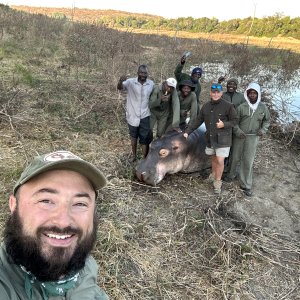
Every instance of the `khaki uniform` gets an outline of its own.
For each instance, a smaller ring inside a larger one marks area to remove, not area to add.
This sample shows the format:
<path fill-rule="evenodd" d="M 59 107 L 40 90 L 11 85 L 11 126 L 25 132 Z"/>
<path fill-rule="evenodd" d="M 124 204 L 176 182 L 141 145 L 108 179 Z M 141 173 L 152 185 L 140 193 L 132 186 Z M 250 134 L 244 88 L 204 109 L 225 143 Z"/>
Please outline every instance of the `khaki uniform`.
<path fill-rule="evenodd" d="M 190 121 L 188 122 L 192 123 L 195 122 L 197 115 L 197 109 L 198 105 L 197 103 L 196 94 L 193 92 L 190 93 L 187 97 L 183 98 L 181 91 L 178 91 L 178 95 L 180 106 L 180 126 L 181 128 L 185 128 L 186 127 L 186 123 L 187 113 L 189 113 Z"/>
<path fill-rule="evenodd" d="M 232 93 L 226 92 L 224 94 L 223 92 L 222 98 L 227 101 L 233 104 L 236 109 L 241 104 L 246 102 L 245 98 L 244 97 L 243 93 L 237 92 Z"/>
<path fill-rule="evenodd" d="M 234 133 L 232 151 L 232 155 L 228 177 L 232 179 L 236 176 L 237 170 L 237 166 L 240 165 L 239 170 L 239 179 L 241 187 L 245 189 L 251 189 L 252 185 L 253 165 L 257 147 L 259 141 L 259 137 L 257 134 L 259 130 L 263 133 L 266 133 L 270 124 L 270 114 L 268 109 L 264 103 L 260 102 L 254 112 L 246 101 L 237 108 L 238 122 L 233 131 Z M 241 133 L 246 133 L 246 138 L 241 138 Z M 259 93 L 259 100 L 260 98 L 260 91 Z"/>
<path fill-rule="evenodd" d="M 150 121 L 150 127 L 152 132 L 156 123 L 157 125 L 157 137 L 161 137 L 165 132 L 170 130 L 173 128 L 179 128 L 179 124 L 180 118 L 179 119 L 180 111 L 180 106 L 178 97 L 176 89 L 173 89 L 172 94 L 168 95 L 168 101 L 162 101 L 163 93 L 162 88 L 162 84 L 155 86 L 149 100 L 149 105 L 151 114 Z"/>

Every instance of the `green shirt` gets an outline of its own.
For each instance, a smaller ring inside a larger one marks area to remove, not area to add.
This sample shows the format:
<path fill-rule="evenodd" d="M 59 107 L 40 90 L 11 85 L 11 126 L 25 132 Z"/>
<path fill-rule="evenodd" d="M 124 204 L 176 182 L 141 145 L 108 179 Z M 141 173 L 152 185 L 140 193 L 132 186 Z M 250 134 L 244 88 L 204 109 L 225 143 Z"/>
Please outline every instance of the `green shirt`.
<path fill-rule="evenodd" d="M 174 89 L 172 93 L 168 97 L 168 101 L 162 101 L 161 99 L 163 95 L 162 89 L 162 85 L 156 85 L 153 90 L 149 100 L 149 105 L 151 113 L 152 114 L 158 119 L 159 119 L 164 117 L 172 119 L 171 123 L 173 128 L 175 128 L 179 127 L 179 123 L 180 107 L 177 91 Z"/>
<path fill-rule="evenodd" d="M 178 95 L 180 106 L 180 124 L 186 123 L 185 122 L 187 117 L 186 115 L 188 111 L 190 114 L 190 123 L 192 123 L 196 120 L 197 114 L 197 101 L 196 96 L 194 92 L 191 92 L 187 97 L 183 98 L 181 91 L 178 91 Z"/>
<path fill-rule="evenodd" d="M 14 264 L 13 262 L 6 252 L 4 243 L 2 244 L 0 250 L 0 300 L 29 300 L 25 290 L 25 281 L 27 273 L 22 270 L 20 266 Z M 96 283 L 97 271 L 98 268 L 95 260 L 90 256 L 88 256 L 85 266 L 82 270 L 79 271 L 79 275 L 74 287 L 69 289 L 64 296 L 49 296 L 48 300 L 107 300 L 109 299 L 103 290 L 98 287 Z M 44 300 L 41 286 L 39 282 L 35 281 L 32 285 L 32 299 L 37 300 Z"/>
<path fill-rule="evenodd" d="M 260 129 L 264 133 L 266 133 L 269 127 L 270 123 L 270 113 L 267 107 L 264 103 L 260 102 L 256 110 L 254 111 L 250 108 L 247 102 L 245 102 L 238 107 L 237 109 L 238 123 L 234 126 L 233 131 L 236 136 L 239 136 L 243 132 L 246 134 L 256 134 Z"/>
<path fill-rule="evenodd" d="M 224 94 L 223 92 L 222 98 L 227 101 L 233 104 L 236 109 L 240 104 L 247 102 L 246 101 L 244 97 L 244 94 L 239 92 L 229 93 L 230 92 L 225 92 Z"/>

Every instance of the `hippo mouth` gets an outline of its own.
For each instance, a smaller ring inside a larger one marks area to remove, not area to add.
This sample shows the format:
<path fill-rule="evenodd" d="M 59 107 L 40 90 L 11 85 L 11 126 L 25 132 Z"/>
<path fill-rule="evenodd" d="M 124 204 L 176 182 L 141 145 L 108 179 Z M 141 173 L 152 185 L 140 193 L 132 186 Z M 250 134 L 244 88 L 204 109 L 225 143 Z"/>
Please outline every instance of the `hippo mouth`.
<path fill-rule="evenodd" d="M 163 180 L 164 176 L 163 174 L 156 174 L 156 175 L 151 177 L 147 172 L 142 172 L 138 174 L 137 175 L 138 179 L 142 182 L 150 185 L 155 186 Z"/>

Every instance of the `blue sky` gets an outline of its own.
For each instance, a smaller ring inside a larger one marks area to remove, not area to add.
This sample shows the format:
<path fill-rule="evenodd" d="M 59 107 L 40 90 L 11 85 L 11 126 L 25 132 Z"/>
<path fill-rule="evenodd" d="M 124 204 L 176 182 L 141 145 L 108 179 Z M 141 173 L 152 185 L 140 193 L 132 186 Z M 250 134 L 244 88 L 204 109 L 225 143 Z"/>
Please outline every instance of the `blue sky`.
<path fill-rule="evenodd" d="M 110 9 L 121 10 L 131 12 L 145 13 L 157 15 L 167 18 L 189 17 L 198 18 L 206 17 L 211 18 L 215 17 L 221 21 L 236 18 L 243 18 L 255 16 L 259 18 L 266 16 L 272 16 L 277 13 L 281 13 L 286 16 L 290 16 L 291 18 L 300 17 L 300 1 L 296 0 L 232 0 L 228 1 L 224 0 L 205 1 L 201 0 L 186 1 L 164 0 L 104 0 L 100 1 L 92 0 L 0 0 L 3 4 L 12 5 L 22 5 L 44 7 L 72 7 L 96 9 Z"/>

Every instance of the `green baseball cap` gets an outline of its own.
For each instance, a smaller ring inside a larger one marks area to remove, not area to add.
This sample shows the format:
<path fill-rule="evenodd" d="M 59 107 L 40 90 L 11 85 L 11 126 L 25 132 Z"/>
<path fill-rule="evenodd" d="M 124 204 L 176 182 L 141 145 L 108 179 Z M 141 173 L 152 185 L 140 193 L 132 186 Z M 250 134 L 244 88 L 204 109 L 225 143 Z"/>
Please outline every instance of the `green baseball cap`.
<path fill-rule="evenodd" d="M 16 183 L 13 189 L 14 195 L 20 186 L 36 176 L 46 171 L 55 170 L 69 170 L 77 172 L 88 179 L 91 183 L 95 191 L 102 188 L 107 184 L 107 180 L 101 171 L 92 164 L 84 160 L 70 152 L 61 150 L 63 151 L 57 151 L 35 157 L 31 163 L 27 166 Z"/>

